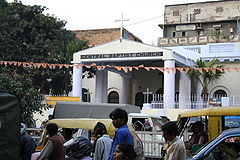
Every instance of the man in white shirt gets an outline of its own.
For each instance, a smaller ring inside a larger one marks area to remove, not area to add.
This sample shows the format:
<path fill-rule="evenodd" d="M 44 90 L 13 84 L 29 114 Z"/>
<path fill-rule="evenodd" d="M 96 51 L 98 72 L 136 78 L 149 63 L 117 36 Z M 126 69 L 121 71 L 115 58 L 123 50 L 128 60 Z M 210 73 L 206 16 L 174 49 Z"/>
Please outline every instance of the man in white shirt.
<path fill-rule="evenodd" d="M 175 122 L 168 122 L 162 126 L 163 136 L 166 142 L 165 146 L 164 148 L 166 149 L 166 153 L 164 157 L 164 160 L 185 160 L 186 158 L 186 151 L 184 143 L 177 135 L 178 135 L 178 127 L 177 127 Z"/>

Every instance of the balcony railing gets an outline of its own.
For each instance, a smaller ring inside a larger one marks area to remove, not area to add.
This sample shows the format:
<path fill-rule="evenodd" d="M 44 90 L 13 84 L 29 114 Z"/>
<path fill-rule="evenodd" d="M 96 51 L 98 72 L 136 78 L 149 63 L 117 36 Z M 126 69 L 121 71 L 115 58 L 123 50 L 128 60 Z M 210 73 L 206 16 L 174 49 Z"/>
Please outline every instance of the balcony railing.
<path fill-rule="evenodd" d="M 215 106 L 240 106 L 240 95 L 233 95 L 229 96 L 223 95 L 213 95 L 215 96 L 205 95 L 205 96 L 197 94 L 187 95 L 182 95 L 176 94 L 174 98 L 173 105 L 172 109 L 173 108 L 180 109 L 178 108 L 185 109 L 198 109 Z M 150 108 L 155 109 L 164 109 L 164 94 L 148 94 L 148 99 L 146 94 L 144 97 L 144 103 L 146 103 L 150 104 Z"/>
<path fill-rule="evenodd" d="M 183 37 L 162 37 L 158 38 L 158 46 L 162 47 L 173 46 L 190 45 L 195 45 L 211 43 L 215 43 L 232 42 L 239 42 L 240 40 L 240 35 L 238 34 L 233 34 L 233 35 L 215 36 L 201 36 Z"/>

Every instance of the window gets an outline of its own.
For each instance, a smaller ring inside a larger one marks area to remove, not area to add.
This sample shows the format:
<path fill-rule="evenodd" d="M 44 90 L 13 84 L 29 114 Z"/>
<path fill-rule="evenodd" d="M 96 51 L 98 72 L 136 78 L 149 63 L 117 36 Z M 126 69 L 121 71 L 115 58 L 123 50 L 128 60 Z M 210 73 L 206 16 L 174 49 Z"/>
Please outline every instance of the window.
<path fill-rule="evenodd" d="M 216 13 L 223 12 L 223 7 L 216 7 Z"/>
<path fill-rule="evenodd" d="M 203 36 L 203 31 L 198 31 L 198 36 Z"/>
<path fill-rule="evenodd" d="M 194 9 L 194 14 L 200 14 L 201 13 L 201 9 Z"/>
<path fill-rule="evenodd" d="M 233 159 L 235 160 L 239 158 L 239 156 L 238 154 L 240 150 L 240 137 L 238 136 L 233 136 L 222 139 L 217 145 L 216 143 L 215 147 L 210 151 L 210 153 L 206 155 L 203 159 L 216 159 L 214 160 L 221 159 L 221 160 L 228 159 Z"/>
<path fill-rule="evenodd" d="M 179 16 L 180 15 L 179 10 L 173 10 L 173 16 Z"/>
<path fill-rule="evenodd" d="M 224 129 L 236 128 L 240 127 L 240 116 L 225 116 L 224 119 Z"/>
<path fill-rule="evenodd" d="M 227 97 L 227 94 L 224 90 L 220 89 L 216 91 L 215 91 L 213 95 L 213 97 Z"/>
<path fill-rule="evenodd" d="M 182 31 L 181 34 L 182 37 L 185 37 L 186 36 L 186 32 L 184 31 Z"/>
<path fill-rule="evenodd" d="M 174 32 L 176 31 L 172 32 L 172 37 L 176 37 L 176 32 Z"/>
<path fill-rule="evenodd" d="M 115 91 L 111 91 L 108 95 L 108 103 L 119 103 L 119 94 Z"/>

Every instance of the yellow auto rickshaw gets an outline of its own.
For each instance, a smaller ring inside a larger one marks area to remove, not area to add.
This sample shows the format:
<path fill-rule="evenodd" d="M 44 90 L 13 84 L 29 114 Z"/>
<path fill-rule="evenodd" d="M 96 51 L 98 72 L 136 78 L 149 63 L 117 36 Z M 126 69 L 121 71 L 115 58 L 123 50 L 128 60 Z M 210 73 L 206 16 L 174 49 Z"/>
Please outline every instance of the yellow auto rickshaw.
<path fill-rule="evenodd" d="M 201 121 L 203 122 L 205 127 L 204 128 L 208 135 L 208 140 L 210 141 L 211 140 L 221 133 L 222 133 L 223 130 L 231 128 L 235 128 L 240 127 L 240 106 L 238 107 L 212 107 L 196 110 L 180 113 L 178 117 L 177 124 L 179 128 L 180 137 L 181 136 L 183 136 L 186 132 L 187 127 L 192 123 L 195 121 Z"/>

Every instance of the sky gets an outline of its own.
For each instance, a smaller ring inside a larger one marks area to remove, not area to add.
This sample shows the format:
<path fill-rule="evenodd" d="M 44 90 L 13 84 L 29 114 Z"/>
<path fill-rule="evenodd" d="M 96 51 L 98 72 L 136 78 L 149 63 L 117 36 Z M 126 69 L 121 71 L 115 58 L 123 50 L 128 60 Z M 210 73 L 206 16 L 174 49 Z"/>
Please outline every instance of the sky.
<path fill-rule="evenodd" d="M 163 24 L 164 12 L 164 6 L 166 5 L 187 3 L 191 3 L 209 1 L 215 1 L 213 0 L 120 0 L 57 0 L 21 0 L 23 4 L 28 5 L 38 5 L 45 6 L 49 9 L 43 13 L 48 13 L 63 20 L 67 21 L 66 29 L 71 30 L 103 29 L 104 28 L 116 28 L 121 26 L 121 22 L 114 22 L 118 19 L 121 19 L 122 13 L 124 18 L 129 20 L 124 22 L 124 28 L 125 28 L 139 38 L 146 44 L 157 45 L 157 39 L 162 36 L 162 29 L 158 28 L 158 24 Z M 9 2 L 13 2 L 15 0 L 6 0 Z"/>

